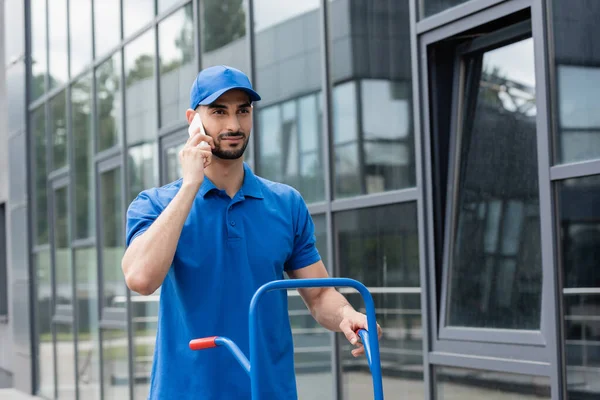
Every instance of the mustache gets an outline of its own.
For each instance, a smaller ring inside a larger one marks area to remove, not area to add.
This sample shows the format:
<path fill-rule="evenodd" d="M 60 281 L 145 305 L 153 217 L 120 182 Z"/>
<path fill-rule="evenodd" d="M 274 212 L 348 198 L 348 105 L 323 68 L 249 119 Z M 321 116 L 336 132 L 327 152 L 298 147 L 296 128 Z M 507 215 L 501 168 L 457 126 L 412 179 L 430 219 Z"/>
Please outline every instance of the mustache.
<path fill-rule="evenodd" d="M 237 132 L 231 132 L 218 135 L 219 140 L 220 139 L 231 138 L 237 138 L 239 137 L 244 138 L 245 136 L 246 135 L 239 131 Z"/>

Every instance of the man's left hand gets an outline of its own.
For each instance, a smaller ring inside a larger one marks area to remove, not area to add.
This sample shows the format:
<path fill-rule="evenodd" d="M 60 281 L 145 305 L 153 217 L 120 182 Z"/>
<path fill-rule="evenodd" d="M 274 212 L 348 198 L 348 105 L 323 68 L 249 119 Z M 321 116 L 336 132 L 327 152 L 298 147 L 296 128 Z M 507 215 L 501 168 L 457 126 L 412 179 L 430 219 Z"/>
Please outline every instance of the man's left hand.
<path fill-rule="evenodd" d="M 368 330 L 367 319 L 366 315 L 355 310 L 351 307 L 345 306 L 343 310 L 343 318 L 339 326 L 339 327 L 351 344 L 358 348 L 352 350 L 351 354 L 355 357 L 365 353 L 364 346 L 360 341 L 360 339 L 356 333 L 357 330 L 362 329 Z M 377 323 L 378 337 L 380 340 L 382 336 L 382 328 Z"/>

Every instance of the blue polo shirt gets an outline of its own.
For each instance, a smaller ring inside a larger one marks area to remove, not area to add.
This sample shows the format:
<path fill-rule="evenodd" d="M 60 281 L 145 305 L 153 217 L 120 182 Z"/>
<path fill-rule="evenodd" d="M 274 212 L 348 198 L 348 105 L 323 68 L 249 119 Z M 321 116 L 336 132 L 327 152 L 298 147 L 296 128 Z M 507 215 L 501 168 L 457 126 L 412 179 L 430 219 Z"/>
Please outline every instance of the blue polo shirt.
<path fill-rule="evenodd" d="M 172 265 L 161 287 L 157 334 L 151 380 L 149 399 L 200 399 L 205 400 L 250 399 L 250 378 L 226 348 L 220 347 L 199 351 L 191 351 L 187 345 L 192 338 L 223 336 L 231 338 L 249 359 L 248 316 L 250 299 L 263 283 L 283 278 L 283 272 L 308 266 L 321 259 L 316 248 L 313 222 L 301 195 L 294 188 L 258 177 L 244 163 L 244 182 L 238 193 L 232 198 L 206 178 L 200 187 L 182 231 Z M 296 399 L 292 336 L 288 315 L 286 291 L 273 291 L 264 296 L 259 307 L 260 364 L 250 366 L 260 369 L 261 399 Z M 141 192 L 128 208 L 126 244 L 145 231 L 167 206 L 183 184 L 181 179 L 168 185 Z"/>

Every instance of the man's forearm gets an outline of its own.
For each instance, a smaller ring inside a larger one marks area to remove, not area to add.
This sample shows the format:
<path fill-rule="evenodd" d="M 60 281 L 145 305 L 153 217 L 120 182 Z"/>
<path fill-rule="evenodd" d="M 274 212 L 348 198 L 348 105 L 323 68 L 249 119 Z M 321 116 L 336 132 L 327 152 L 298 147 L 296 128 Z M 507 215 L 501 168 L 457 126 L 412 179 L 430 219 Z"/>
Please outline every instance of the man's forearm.
<path fill-rule="evenodd" d="M 199 187 L 198 185 L 188 185 L 184 184 L 174 198 L 147 230 L 133 241 L 127 250 L 123 258 L 122 267 L 128 287 L 135 292 L 145 295 L 153 293 L 162 283 L 171 265 L 183 226 L 188 216 Z"/>
<path fill-rule="evenodd" d="M 352 313 L 356 313 L 356 310 L 352 307 L 344 296 L 333 288 L 328 288 L 321 291 L 321 293 L 316 298 L 310 310 L 316 321 L 325 328 L 332 331 L 340 332 L 341 330 L 339 325 L 345 317 Z"/>

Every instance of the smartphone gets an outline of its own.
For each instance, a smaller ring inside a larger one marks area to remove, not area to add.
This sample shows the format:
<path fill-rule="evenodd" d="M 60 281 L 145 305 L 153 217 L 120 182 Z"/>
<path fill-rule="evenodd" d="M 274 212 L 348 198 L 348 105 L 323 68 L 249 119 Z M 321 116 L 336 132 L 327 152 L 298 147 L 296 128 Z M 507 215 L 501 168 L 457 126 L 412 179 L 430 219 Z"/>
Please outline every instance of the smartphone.
<path fill-rule="evenodd" d="M 188 129 L 189 136 L 191 137 L 194 135 L 197 128 L 200 127 L 200 130 L 201 134 L 206 135 L 206 133 L 202 122 L 199 114 L 195 112 L 195 115 Z M 197 146 L 204 147 L 206 147 L 210 148 L 210 146 L 207 142 L 203 141 Z"/>

